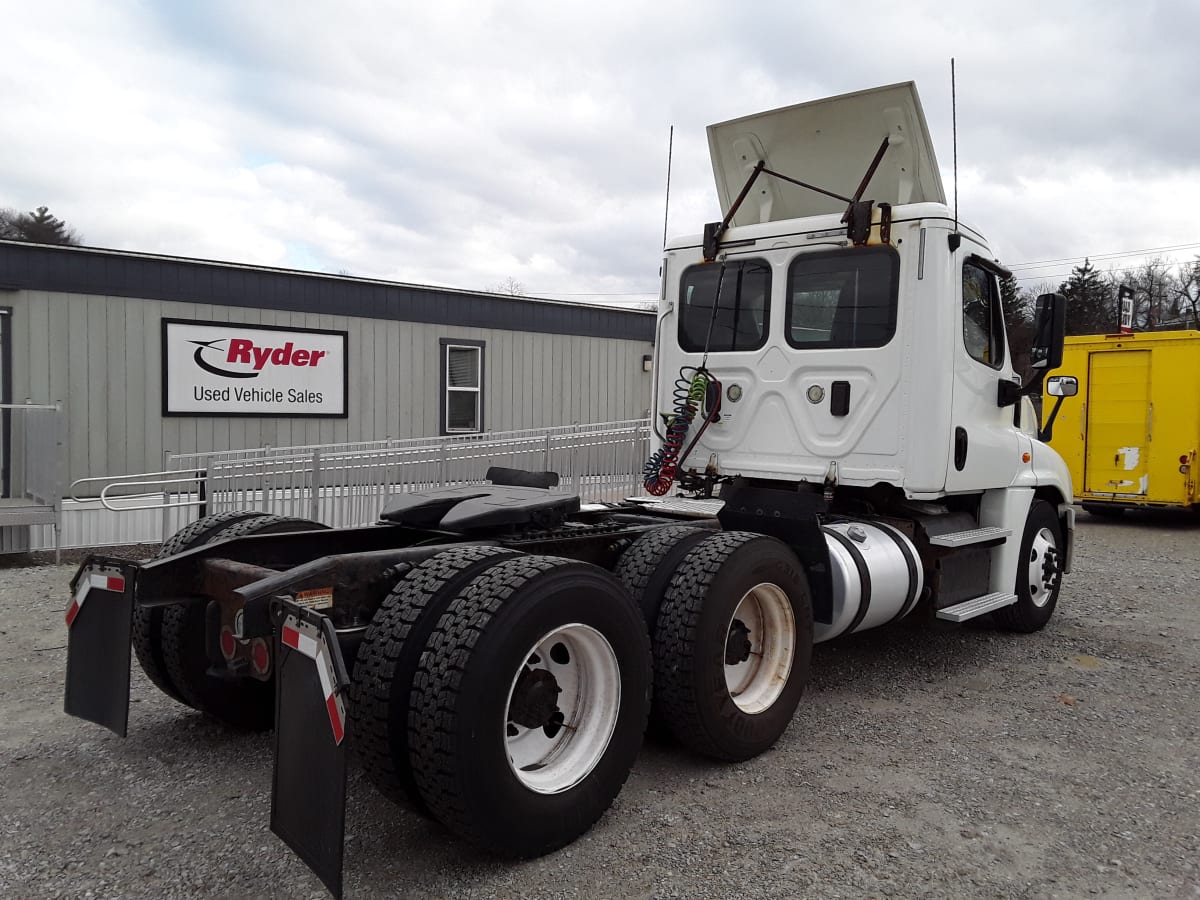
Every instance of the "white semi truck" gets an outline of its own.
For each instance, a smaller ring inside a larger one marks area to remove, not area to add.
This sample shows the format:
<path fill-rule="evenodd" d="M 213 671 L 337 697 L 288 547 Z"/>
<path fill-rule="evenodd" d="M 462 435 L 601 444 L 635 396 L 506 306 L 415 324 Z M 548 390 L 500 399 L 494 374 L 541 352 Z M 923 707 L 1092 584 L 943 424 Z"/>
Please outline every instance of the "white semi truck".
<path fill-rule="evenodd" d="M 724 220 L 666 246 L 656 340 L 654 421 L 662 443 L 644 471 L 648 497 L 588 508 L 554 488 L 555 474 L 493 470 L 490 483 L 402 495 L 372 526 L 342 529 L 250 511 L 226 512 L 188 525 L 147 562 L 91 556 L 72 580 L 66 710 L 124 734 L 127 728 L 130 653 L 163 692 L 234 727 L 276 729 L 271 826 L 340 896 L 347 746 L 383 793 L 427 812 L 485 851 L 516 857 L 543 855 L 577 838 L 604 813 L 628 777 L 650 719 L 693 751 L 721 760 L 747 759 L 773 746 L 801 701 L 814 643 L 909 617 L 963 621 L 987 615 L 1003 630 L 1028 633 L 1048 623 L 1070 562 L 1073 526 L 1071 482 L 1064 461 L 1038 437 L 1024 398 L 1062 360 L 1063 298 L 1039 297 L 1034 385 L 1022 387 L 1013 371 L 1000 305 L 999 266 L 981 233 L 959 223 L 946 201 L 916 89 L 903 83 L 713 125 L 708 135 Z M 1073 380 L 1059 377 L 1048 392 L 1069 395 Z"/>

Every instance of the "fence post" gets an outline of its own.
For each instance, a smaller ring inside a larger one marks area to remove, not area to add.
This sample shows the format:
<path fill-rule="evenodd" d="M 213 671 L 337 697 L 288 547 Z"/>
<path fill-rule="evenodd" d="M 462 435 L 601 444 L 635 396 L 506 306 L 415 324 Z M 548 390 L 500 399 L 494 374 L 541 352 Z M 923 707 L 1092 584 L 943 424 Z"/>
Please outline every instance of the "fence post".
<path fill-rule="evenodd" d="M 447 486 L 448 443 L 448 438 L 442 438 L 440 444 L 439 477 L 439 486 L 443 487 Z"/>
<path fill-rule="evenodd" d="M 197 470 L 195 474 L 198 484 L 198 495 L 199 505 L 198 510 L 201 518 L 206 517 L 209 513 L 209 502 L 207 486 L 207 457 L 205 468 Z"/>
<path fill-rule="evenodd" d="M 543 471 L 551 471 L 551 438 L 549 429 L 547 429 L 544 442 L 544 450 Z"/>
<path fill-rule="evenodd" d="M 163 496 L 162 541 L 165 543 L 169 538 L 171 533 L 169 524 L 170 510 L 170 496 L 169 491 L 164 484 Z M 163 472 L 168 471 L 168 467 L 170 460 L 170 450 L 164 448 L 163 453 Z"/>
<path fill-rule="evenodd" d="M 310 508 L 310 513 L 309 518 L 313 521 L 320 521 L 319 517 L 320 511 L 320 493 L 321 471 L 320 465 L 321 459 L 319 449 L 314 449 L 313 454 L 311 491 Z"/>
<path fill-rule="evenodd" d="M 576 496 L 581 496 L 582 492 L 582 480 L 579 470 L 579 442 L 578 438 L 580 431 L 579 423 L 575 422 L 572 427 L 571 467 L 571 476 L 573 480 L 573 485 Z"/>

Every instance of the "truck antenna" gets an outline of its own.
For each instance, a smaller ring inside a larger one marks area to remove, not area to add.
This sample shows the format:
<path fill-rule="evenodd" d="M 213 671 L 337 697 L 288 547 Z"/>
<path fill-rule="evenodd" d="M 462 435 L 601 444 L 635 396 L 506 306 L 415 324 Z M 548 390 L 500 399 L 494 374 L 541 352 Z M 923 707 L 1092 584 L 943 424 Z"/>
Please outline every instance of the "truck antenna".
<path fill-rule="evenodd" d="M 956 92 L 955 61 L 952 56 L 951 61 L 952 117 L 953 174 L 954 190 L 954 229 L 949 238 L 949 244 L 951 252 L 956 251 L 961 243 L 961 235 L 958 226 L 958 193 L 957 170 L 957 137 L 956 114 Z"/>
<path fill-rule="evenodd" d="M 667 175 L 666 184 L 666 191 L 664 205 L 664 225 L 663 248 L 665 249 L 667 241 L 668 220 L 669 212 L 669 197 L 671 177 L 673 142 L 673 125 L 671 125 L 669 130 Z"/>

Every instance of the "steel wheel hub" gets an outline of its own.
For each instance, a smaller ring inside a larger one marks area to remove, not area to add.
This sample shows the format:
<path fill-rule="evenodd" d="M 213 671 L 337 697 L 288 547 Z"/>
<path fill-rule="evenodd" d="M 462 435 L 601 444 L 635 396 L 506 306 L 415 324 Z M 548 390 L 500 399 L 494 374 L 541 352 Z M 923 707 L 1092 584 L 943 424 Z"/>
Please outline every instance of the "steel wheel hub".
<path fill-rule="evenodd" d="M 590 625 L 569 624 L 549 632 L 533 645 L 513 680 L 505 712 L 505 739 L 509 764 L 519 781 L 530 790 L 545 794 L 561 793 L 578 784 L 594 769 L 604 755 L 617 724 L 621 695 L 620 670 L 616 655 L 607 639 Z"/>
<path fill-rule="evenodd" d="M 724 665 L 726 685 L 732 699 L 742 712 L 753 715 L 767 710 L 778 700 L 787 683 L 795 656 L 796 630 L 792 607 L 786 592 L 773 583 L 762 583 L 748 590 L 738 604 L 727 628 Z"/>
<path fill-rule="evenodd" d="M 1031 599 L 1035 606 L 1042 607 L 1048 603 L 1058 582 L 1059 577 L 1058 560 L 1058 551 L 1053 533 L 1048 528 L 1043 528 L 1034 536 L 1029 557 L 1027 577 Z"/>

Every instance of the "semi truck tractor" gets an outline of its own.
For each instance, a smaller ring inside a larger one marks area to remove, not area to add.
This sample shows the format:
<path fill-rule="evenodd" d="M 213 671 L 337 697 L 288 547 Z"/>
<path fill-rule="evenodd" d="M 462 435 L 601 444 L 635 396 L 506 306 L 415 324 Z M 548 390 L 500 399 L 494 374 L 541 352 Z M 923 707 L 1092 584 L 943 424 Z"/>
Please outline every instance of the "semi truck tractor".
<path fill-rule="evenodd" d="M 960 623 L 987 615 L 1004 632 L 1033 632 L 1049 622 L 1070 564 L 1074 521 L 1068 467 L 1038 436 L 1025 398 L 1061 360 L 1065 309 L 1057 294 L 1038 298 L 1032 384 L 1014 376 L 997 283 L 1004 273 L 983 236 L 949 209 L 915 86 L 906 83 L 794 106 L 711 126 L 708 137 L 723 219 L 664 248 L 654 362 L 656 451 L 644 467 L 645 496 L 592 505 L 557 490 L 555 474 L 493 469 L 487 482 L 398 494 L 374 524 L 346 529 L 249 510 L 206 516 L 179 531 L 148 561 L 91 555 L 71 581 L 65 711 L 126 734 L 131 656 L 163 693 L 234 728 L 275 729 L 271 828 L 340 896 L 347 754 L 385 795 L 425 813 L 486 852 L 517 858 L 542 855 L 575 840 L 600 818 L 625 783 L 649 725 L 714 761 L 746 760 L 771 748 L 801 703 L 814 644 L 906 619 Z"/>

